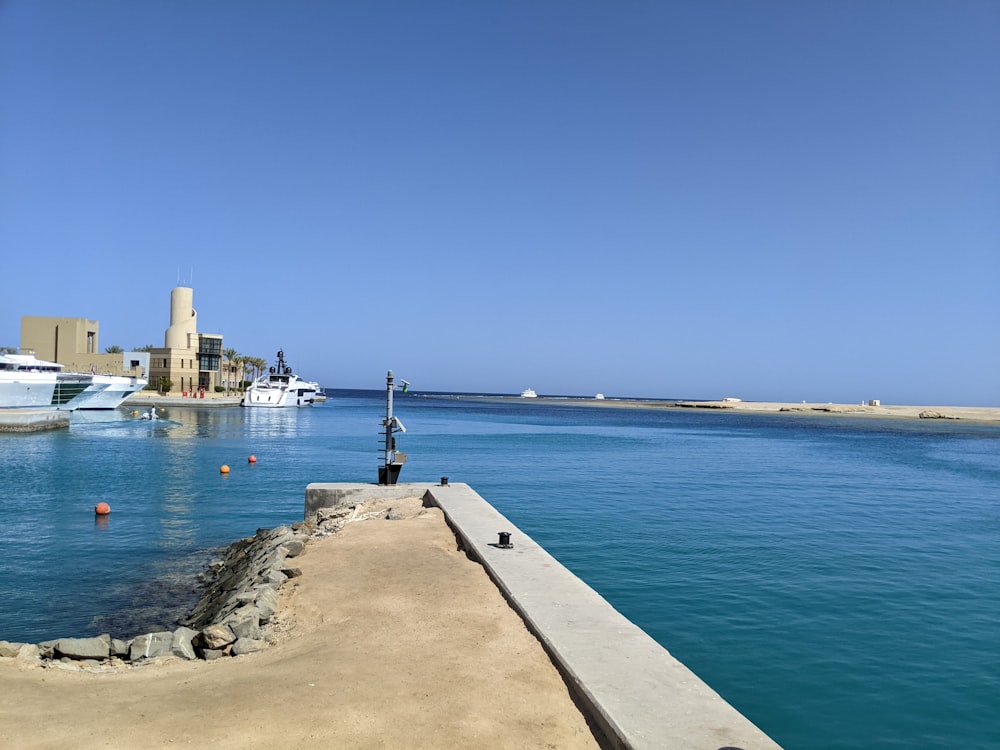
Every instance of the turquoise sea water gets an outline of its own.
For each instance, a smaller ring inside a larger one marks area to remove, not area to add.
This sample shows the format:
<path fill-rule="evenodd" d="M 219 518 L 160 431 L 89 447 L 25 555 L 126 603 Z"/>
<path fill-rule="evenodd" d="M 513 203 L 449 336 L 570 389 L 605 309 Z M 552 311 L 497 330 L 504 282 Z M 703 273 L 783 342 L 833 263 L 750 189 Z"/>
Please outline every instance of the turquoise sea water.
<path fill-rule="evenodd" d="M 398 446 L 410 456 L 400 481 L 468 483 L 786 748 L 1000 748 L 1000 427 L 958 423 L 588 407 L 396 394 L 396 412 L 408 427 Z M 194 575 L 218 547 L 265 527 L 301 520 L 305 485 L 314 481 L 375 481 L 384 395 L 380 392 L 334 391 L 326 405 L 301 410 L 171 409 L 159 423 L 142 422 L 123 411 L 112 415 L 74 414 L 70 430 L 30 435 L 0 435 L 0 639 L 26 641 L 109 632 L 121 638 L 172 622 L 190 600 Z M 110 517 L 96 521 L 92 507 L 102 500 L 113 506 Z"/>

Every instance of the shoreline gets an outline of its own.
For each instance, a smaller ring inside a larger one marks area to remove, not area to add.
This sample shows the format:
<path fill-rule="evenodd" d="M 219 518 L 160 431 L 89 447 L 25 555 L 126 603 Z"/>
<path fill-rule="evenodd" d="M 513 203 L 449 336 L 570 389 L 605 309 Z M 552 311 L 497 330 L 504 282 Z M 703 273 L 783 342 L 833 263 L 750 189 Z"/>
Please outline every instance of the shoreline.
<path fill-rule="evenodd" d="M 911 405 L 879 405 L 845 404 L 810 402 L 774 402 L 711 400 L 699 401 L 614 398 L 596 399 L 589 397 L 551 397 L 523 398 L 518 396 L 429 395 L 421 397 L 467 400 L 477 400 L 507 403 L 514 402 L 526 405 L 536 404 L 550 406 L 559 405 L 604 408 L 698 410 L 702 411 L 823 416 L 859 417 L 891 419 L 1000 423 L 1000 407 Z"/>
<path fill-rule="evenodd" d="M 412 397 L 432 399 L 477 401 L 558 406 L 562 405 L 601 408 L 640 409 L 681 409 L 724 412 L 854 417 L 893 419 L 1000 423 L 1000 407 L 972 406 L 882 404 L 878 405 L 808 402 L 790 402 L 727 400 L 685 400 L 575 397 L 571 396 L 526 398 L 518 396 L 425 394 L 415 393 Z M 178 395 L 163 395 L 152 392 L 137 392 L 123 403 L 122 408 L 147 406 L 168 407 L 224 407 L 240 405 L 240 396 L 211 394 L 203 398 L 185 398 Z"/>

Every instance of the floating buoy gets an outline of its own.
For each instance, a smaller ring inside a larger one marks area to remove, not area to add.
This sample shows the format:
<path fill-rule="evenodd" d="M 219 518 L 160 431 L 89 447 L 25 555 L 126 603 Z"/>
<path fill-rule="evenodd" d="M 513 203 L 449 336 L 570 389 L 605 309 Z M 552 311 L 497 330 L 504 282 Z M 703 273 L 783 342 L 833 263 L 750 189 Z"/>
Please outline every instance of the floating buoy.
<path fill-rule="evenodd" d="M 107 515 L 112 511 L 109 504 L 105 502 L 99 502 L 95 507 L 95 514 L 100 516 Z"/>
<path fill-rule="evenodd" d="M 224 474 L 228 474 L 230 472 L 230 468 L 229 466 L 224 464 L 220 468 L 220 473 Z"/>
<path fill-rule="evenodd" d="M 256 456 L 251 454 L 248 458 L 248 463 L 253 464 L 257 462 Z"/>

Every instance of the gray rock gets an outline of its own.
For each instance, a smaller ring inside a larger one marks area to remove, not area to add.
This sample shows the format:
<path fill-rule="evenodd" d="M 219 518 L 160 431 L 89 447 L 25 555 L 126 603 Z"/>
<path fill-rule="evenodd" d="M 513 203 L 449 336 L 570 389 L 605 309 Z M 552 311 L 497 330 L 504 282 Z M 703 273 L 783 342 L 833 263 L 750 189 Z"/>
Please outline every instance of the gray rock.
<path fill-rule="evenodd" d="M 40 651 L 37 645 L 33 644 L 21 644 L 16 657 L 19 661 L 30 662 L 40 662 Z"/>
<path fill-rule="evenodd" d="M 52 659 L 55 655 L 55 648 L 58 641 L 54 640 L 52 641 L 46 641 L 38 644 L 40 655 L 42 659 Z"/>
<path fill-rule="evenodd" d="M 110 652 L 112 656 L 119 657 L 124 657 L 128 655 L 129 651 L 129 642 L 121 639 L 111 639 Z"/>
<path fill-rule="evenodd" d="M 110 655 L 110 640 L 102 637 L 94 638 L 64 638 L 57 641 L 55 647 L 55 652 L 61 656 L 76 660 L 97 659 L 107 659 Z"/>
<path fill-rule="evenodd" d="M 216 660 L 225 656 L 225 652 L 223 650 L 215 649 L 207 649 L 202 651 L 203 658 L 207 661 L 212 661 Z"/>
<path fill-rule="evenodd" d="M 229 626 L 237 639 L 247 638 L 258 639 L 261 635 L 259 613 L 255 607 L 248 607 L 245 611 L 240 613 L 241 617 L 230 622 Z"/>
<path fill-rule="evenodd" d="M 191 660 L 197 658 L 193 644 L 193 640 L 199 632 L 186 627 L 181 627 L 174 631 L 171 643 L 171 653 L 176 656 Z"/>
<path fill-rule="evenodd" d="M 263 578 L 264 582 L 273 586 L 281 586 L 288 578 L 286 575 L 276 568 L 272 568 L 266 572 Z"/>
<path fill-rule="evenodd" d="M 267 624 L 277 611 L 278 599 L 277 590 L 269 586 L 266 586 L 259 589 L 255 601 L 255 605 L 260 612 L 260 621 Z"/>
<path fill-rule="evenodd" d="M 267 644 L 262 640 L 247 638 L 240 638 L 233 644 L 232 651 L 232 655 L 237 656 L 263 650 Z"/>
<path fill-rule="evenodd" d="M 293 578 L 301 576 L 302 572 L 300 568 L 296 567 L 282 567 L 281 572 L 288 578 Z"/>
<path fill-rule="evenodd" d="M 950 419 L 957 419 L 956 417 L 934 410 L 927 409 L 920 412 L 917 416 L 921 419 L 941 419 L 945 420 Z"/>
<path fill-rule="evenodd" d="M 225 624 L 211 625 L 202 630 L 200 636 L 200 641 L 206 650 L 218 650 L 235 641 L 237 637 L 229 626 Z"/>
<path fill-rule="evenodd" d="M 305 543 L 298 539 L 293 539 L 284 543 L 283 546 L 287 557 L 292 558 L 297 557 L 305 551 Z"/>
<path fill-rule="evenodd" d="M 170 655 L 173 639 L 173 633 L 168 631 L 140 635 L 132 639 L 129 649 L 129 661 L 137 661 L 142 659 Z"/>

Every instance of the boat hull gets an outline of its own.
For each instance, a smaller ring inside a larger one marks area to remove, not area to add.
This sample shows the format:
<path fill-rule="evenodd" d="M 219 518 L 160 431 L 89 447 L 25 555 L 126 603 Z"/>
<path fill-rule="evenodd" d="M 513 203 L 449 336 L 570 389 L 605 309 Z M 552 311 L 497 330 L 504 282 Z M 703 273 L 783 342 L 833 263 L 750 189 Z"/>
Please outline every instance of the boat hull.
<path fill-rule="evenodd" d="M 130 396 L 146 387 L 148 381 L 144 379 L 126 376 L 104 375 L 94 375 L 94 385 L 84 395 L 85 399 L 78 408 L 82 410 L 109 410 L 117 408 Z"/>

